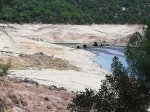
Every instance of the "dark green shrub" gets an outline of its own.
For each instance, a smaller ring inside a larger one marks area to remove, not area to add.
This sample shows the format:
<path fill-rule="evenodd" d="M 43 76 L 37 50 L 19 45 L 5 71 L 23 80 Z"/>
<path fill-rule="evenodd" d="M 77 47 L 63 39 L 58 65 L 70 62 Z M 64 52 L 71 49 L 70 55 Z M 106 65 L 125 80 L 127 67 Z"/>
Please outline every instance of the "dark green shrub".
<path fill-rule="evenodd" d="M 91 112 L 89 111 L 93 109 L 92 108 L 94 105 L 95 95 L 95 91 L 94 91 L 90 89 L 86 89 L 85 92 L 79 92 L 77 93 L 75 98 L 73 99 L 72 103 L 68 105 L 68 109 L 69 109 L 73 112 Z"/>
<path fill-rule="evenodd" d="M 94 42 L 93 46 L 98 46 L 97 42 Z"/>
<path fill-rule="evenodd" d="M 83 48 L 87 48 L 87 45 L 85 44 L 84 43 Z"/>

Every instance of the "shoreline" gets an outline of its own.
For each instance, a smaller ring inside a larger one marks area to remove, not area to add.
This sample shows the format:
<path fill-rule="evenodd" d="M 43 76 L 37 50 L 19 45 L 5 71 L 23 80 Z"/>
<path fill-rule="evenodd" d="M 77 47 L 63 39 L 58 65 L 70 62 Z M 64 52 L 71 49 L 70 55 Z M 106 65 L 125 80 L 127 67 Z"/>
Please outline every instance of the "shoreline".
<path fill-rule="evenodd" d="M 115 55 L 116 56 L 118 57 L 120 62 L 126 67 L 128 67 L 127 60 L 126 62 L 125 56 L 125 52 L 124 54 L 125 47 L 119 46 L 120 47 L 116 46 L 107 46 L 103 47 L 99 47 L 98 49 L 98 47 L 94 49 L 95 48 L 90 49 L 89 47 L 89 51 L 95 54 L 96 55 L 93 60 L 98 63 L 98 65 L 102 66 L 100 67 L 107 70 L 111 73 L 111 65 L 113 61 L 112 61 Z"/>
<path fill-rule="evenodd" d="M 101 80 L 105 78 L 105 75 L 109 73 L 108 71 L 102 68 L 100 68 L 98 64 L 91 59 L 95 56 L 95 54 L 88 51 L 86 51 L 82 49 L 77 49 L 69 48 L 64 46 L 56 45 L 55 45 L 51 43 L 57 42 L 72 43 L 70 42 L 78 43 L 89 42 L 101 39 L 102 40 L 110 41 L 114 39 L 117 39 L 126 38 L 131 34 L 136 31 L 140 31 L 143 26 L 139 25 L 82 25 L 56 25 L 44 24 L 30 25 L 32 24 L 19 25 L 13 24 L 12 27 L 15 27 L 12 29 L 6 25 L 5 29 L 10 35 L 16 43 L 16 44 L 12 43 L 12 40 L 8 36 L 1 32 L 0 33 L 0 49 L 7 52 L 11 52 L 10 56 L 17 53 L 18 55 L 21 54 L 27 54 L 31 55 L 39 52 L 43 52 L 45 54 L 49 56 L 52 56 L 66 60 L 71 63 L 71 64 L 80 68 L 82 69 L 79 71 L 67 70 L 63 71 L 50 69 L 46 71 L 27 70 L 17 71 L 13 72 L 14 76 L 25 78 L 26 77 L 33 79 L 33 80 L 37 78 L 43 80 L 48 80 L 52 82 L 51 84 L 54 84 L 59 86 L 68 88 L 71 90 L 81 90 L 81 92 L 84 88 L 89 87 L 93 89 L 99 89 L 100 84 Z M 44 81 L 42 82 L 41 80 L 41 83 L 45 83 Z"/>
<path fill-rule="evenodd" d="M 82 56 L 84 60 L 81 62 L 79 62 L 83 59 L 77 59 L 75 63 L 72 65 L 76 64 L 75 65 L 81 68 L 81 71 L 67 70 L 61 70 L 63 71 L 52 69 L 33 70 L 11 70 L 11 75 L 8 76 L 13 77 L 19 77 L 22 79 L 28 78 L 32 80 L 36 81 L 41 84 L 48 85 L 48 86 L 53 85 L 59 87 L 63 87 L 67 89 L 69 91 L 84 91 L 85 88 L 90 88 L 96 90 L 98 90 L 101 84 L 101 79 L 102 81 L 105 77 L 105 74 L 107 74 L 107 71 L 99 67 L 99 65 L 91 59 L 95 56 L 95 54 L 90 52 L 91 51 L 78 50 L 64 47 L 65 51 L 70 51 L 70 49 L 73 54 L 78 54 L 79 53 L 78 57 L 80 57 Z M 73 59 L 71 58 L 69 57 L 69 59 Z M 74 57 L 75 59 L 74 55 L 72 55 Z M 73 62 L 71 61 L 70 61 L 71 63 Z M 85 66 L 82 65 L 87 65 Z M 79 65 L 81 66 L 78 66 Z"/>

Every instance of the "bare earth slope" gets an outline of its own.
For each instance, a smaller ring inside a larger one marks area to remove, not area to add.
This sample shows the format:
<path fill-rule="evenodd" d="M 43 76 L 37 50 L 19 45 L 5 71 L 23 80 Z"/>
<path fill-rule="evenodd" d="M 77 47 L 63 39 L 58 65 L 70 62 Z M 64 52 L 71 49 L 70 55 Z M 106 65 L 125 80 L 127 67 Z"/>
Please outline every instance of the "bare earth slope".
<path fill-rule="evenodd" d="M 22 38 L 26 38 L 38 41 L 43 41 L 53 43 L 79 43 L 88 42 L 96 40 L 100 40 L 104 39 L 107 41 L 116 40 L 128 37 L 129 36 L 135 32 L 137 31 L 140 32 L 142 31 L 143 25 L 61 25 L 43 24 L 35 24 L 37 25 L 30 24 L 26 24 L 22 25 L 12 24 L 14 25 L 9 25 L 13 28 L 8 27 L 7 30 L 10 31 L 11 29 L 11 34 L 15 36 L 18 36 Z"/>
<path fill-rule="evenodd" d="M 59 67 L 62 64 L 67 67 L 67 63 L 73 67 L 59 70 L 54 68 L 55 67 L 49 68 L 36 68 L 36 69 L 31 66 L 29 67 L 28 63 L 22 63 L 22 65 L 27 64 L 25 67 L 28 66 L 28 69 L 19 70 L 15 69 L 10 71 L 12 77 L 29 78 L 37 81 L 42 84 L 51 85 L 55 85 L 59 87 L 64 87 L 70 90 L 83 90 L 86 88 L 98 89 L 100 85 L 100 82 L 105 76 L 108 72 L 100 67 L 92 61 L 92 57 L 95 55 L 87 51 L 70 48 L 53 44 L 51 43 L 77 43 L 88 42 L 98 40 L 104 40 L 109 42 L 118 40 L 122 40 L 126 41 L 125 37 L 126 38 L 133 33 L 137 31 L 142 31 L 142 25 L 62 25 L 40 24 L 35 24 L 37 25 L 29 24 L 22 25 L 12 24 L 8 25 L 4 25 L 5 27 L 1 27 L 4 32 L 0 32 L 0 50 L 1 50 L 0 54 L 1 58 L 10 57 L 14 56 L 19 59 L 19 60 L 23 58 L 22 55 L 32 55 L 36 53 L 41 52 L 45 55 L 51 57 L 58 58 L 64 60 L 57 64 Z M 6 35 L 8 33 L 11 38 Z M 54 62 L 50 64 L 55 64 Z"/>
<path fill-rule="evenodd" d="M 71 100 L 73 96 L 73 94 L 72 93 L 67 91 L 63 88 L 57 88 L 54 86 L 49 86 L 39 85 L 37 82 L 25 79 L 26 80 L 11 79 L 8 77 L 0 77 L 0 104 L 1 104 L 2 103 L 4 106 L 5 112 L 68 112 L 67 110 L 67 106 L 68 104 Z M 0 110 L 1 109 L 1 105 L 0 106 Z"/>

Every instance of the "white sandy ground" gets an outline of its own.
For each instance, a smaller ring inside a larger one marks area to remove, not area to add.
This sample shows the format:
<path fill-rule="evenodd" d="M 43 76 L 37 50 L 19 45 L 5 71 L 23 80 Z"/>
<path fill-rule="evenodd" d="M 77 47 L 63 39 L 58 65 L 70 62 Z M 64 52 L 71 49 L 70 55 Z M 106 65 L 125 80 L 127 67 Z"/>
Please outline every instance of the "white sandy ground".
<path fill-rule="evenodd" d="M 69 43 L 79 43 L 88 42 L 105 38 L 106 40 L 119 39 L 127 37 L 137 31 L 140 32 L 142 32 L 143 25 L 103 25 L 94 25 L 96 24 L 90 25 L 64 25 L 40 24 L 35 24 L 37 25 L 29 24 L 20 25 L 16 24 L 11 24 L 9 25 L 13 28 L 10 29 L 8 26 L 6 29 L 7 32 L 8 30 L 10 34 L 16 37 L 17 36 L 24 38 L 27 38 L 37 40 L 41 40 L 52 43 L 62 43 L 60 42 Z M 2 26 L 1 23 L 0 26 Z"/>
<path fill-rule="evenodd" d="M 4 33 L 0 32 L 0 50 L 6 51 L 10 51 L 13 53 L 11 54 L 6 54 L 8 55 L 12 55 L 17 56 L 17 54 L 32 54 L 38 52 L 43 52 L 48 55 L 52 55 L 55 57 L 57 57 L 68 60 L 69 62 L 75 66 L 79 67 L 82 70 L 78 71 L 68 70 L 64 71 L 52 70 L 51 69 L 47 70 L 14 70 L 10 71 L 11 75 L 10 76 L 12 77 L 29 78 L 39 82 L 39 83 L 47 85 L 54 85 L 60 87 L 64 87 L 72 91 L 81 91 L 85 89 L 86 88 L 98 89 L 100 87 L 101 81 L 105 76 L 109 72 L 99 67 L 96 63 L 92 61 L 92 59 L 95 55 L 90 52 L 87 51 L 74 49 L 62 46 L 56 45 L 50 43 L 57 42 L 69 42 L 74 43 L 79 42 L 88 42 L 94 39 L 89 37 L 93 36 L 95 40 L 96 39 L 100 39 L 100 38 L 105 36 L 106 40 L 113 39 L 118 39 L 126 37 L 137 31 L 141 31 L 143 26 L 141 25 L 51 25 L 43 24 L 31 25 L 24 24 L 26 25 L 20 25 L 12 24 L 12 26 L 14 28 L 6 27 L 2 30 L 4 30 L 11 36 L 13 40 L 9 39 L 11 38 L 7 36 Z M 37 41 L 35 38 L 42 39 Z M 0 55 L 1 57 L 3 54 Z"/>
<path fill-rule="evenodd" d="M 16 71 L 11 71 L 11 74 L 16 74 L 10 76 L 12 77 L 16 76 L 14 77 L 28 78 L 33 79 L 41 84 L 50 85 L 54 85 L 58 87 L 64 87 L 69 90 L 72 91 L 83 91 L 86 89 L 84 88 L 89 88 L 98 90 L 99 89 L 101 84 L 101 80 L 105 78 L 105 76 L 103 75 L 86 73 L 86 74 L 83 72 L 78 72 L 69 70 L 67 71 L 50 70 L 43 70 L 39 71 L 33 70 L 29 70 L 23 71 L 20 70 Z"/>
<path fill-rule="evenodd" d="M 52 50 L 50 53 L 45 50 L 44 45 L 41 46 L 44 48 L 41 48 L 46 54 L 51 55 L 53 54 L 56 57 L 62 58 L 67 60 L 72 64 L 82 69 L 80 70 L 82 71 L 65 70 L 67 71 L 49 70 L 27 70 L 21 71 L 17 70 L 11 71 L 12 76 L 14 76 L 24 78 L 29 78 L 37 81 L 42 84 L 49 85 L 54 85 L 60 87 L 64 87 L 72 91 L 82 91 L 86 88 L 90 88 L 98 90 L 99 86 L 100 88 L 101 81 L 105 76 L 108 72 L 105 70 L 101 68 L 95 63 L 92 61 L 92 57 L 95 56 L 95 55 L 87 51 L 82 50 L 78 50 L 66 47 L 59 46 L 55 45 L 50 45 L 52 44 L 45 43 L 46 46 L 47 44 L 50 48 L 52 47 L 57 48 L 56 50 Z M 39 49 L 34 48 L 34 51 L 28 49 L 26 52 L 25 49 L 21 50 L 18 46 L 18 50 L 16 47 L 16 51 L 18 52 L 31 54 L 39 51 Z M 37 42 L 38 46 L 39 47 L 41 43 L 39 42 Z"/>

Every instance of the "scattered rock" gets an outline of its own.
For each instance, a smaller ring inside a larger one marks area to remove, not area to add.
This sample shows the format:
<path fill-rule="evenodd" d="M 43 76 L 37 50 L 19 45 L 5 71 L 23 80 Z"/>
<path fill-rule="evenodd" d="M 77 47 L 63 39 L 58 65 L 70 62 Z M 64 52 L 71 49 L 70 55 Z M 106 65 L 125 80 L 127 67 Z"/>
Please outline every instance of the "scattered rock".
<path fill-rule="evenodd" d="M 28 101 L 25 99 L 21 99 L 21 102 L 23 106 L 27 106 L 28 105 Z"/>
<path fill-rule="evenodd" d="M 49 98 L 47 97 L 44 98 L 45 101 L 49 101 Z"/>
<path fill-rule="evenodd" d="M 22 102 L 20 100 L 18 103 L 18 107 L 23 108 Z"/>
<path fill-rule="evenodd" d="M 68 112 L 67 107 L 68 103 L 71 101 L 72 97 L 72 93 L 65 91 L 64 88 L 58 88 L 55 86 L 45 86 L 43 85 L 35 86 L 34 82 L 31 81 L 27 79 L 26 80 L 27 83 L 24 81 L 15 81 L 15 77 L 14 79 L 9 78 L 5 78 L 4 80 L 7 85 L 7 90 L 4 84 L 2 85 L 1 83 L 0 92 L 0 100 L 2 99 L 4 102 L 4 108 L 6 108 L 6 112 L 53 112 L 51 111 L 58 112 Z M 31 85 L 30 86 L 28 89 L 27 85 Z M 67 98 L 64 98 L 65 97 Z"/>
<path fill-rule="evenodd" d="M 53 109 L 52 105 L 48 104 L 46 108 L 50 110 L 54 110 Z"/>
<path fill-rule="evenodd" d="M 13 110 L 13 112 L 23 112 L 23 110 L 22 109 L 18 107 L 14 107 Z"/>
<path fill-rule="evenodd" d="M 9 107 L 13 107 L 13 103 L 11 99 L 10 98 L 6 98 L 5 103 L 6 106 Z"/>
<path fill-rule="evenodd" d="M 77 49 L 81 48 L 79 47 L 81 46 L 77 46 Z"/>
<path fill-rule="evenodd" d="M 67 89 L 63 87 L 60 87 L 60 91 L 61 90 L 67 91 Z"/>
<path fill-rule="evenodd" d="M 44 102 L 42 101 L 41 100 L 40 104 L 44 105 Z"/>
<path fill-rule="evenodd" d="M 25 81 L 23 82 L 27 83 L 39 85 L 39 83 L 30 79 L 27 78 L 23 80 Z"/>
<path fill-rule="evenodd" d="M 41 56 L 45 55 L 46 56 L 43 52 L 42 52 L 38 52 L 32 55 Z"/>
<path fill-rule="evenodd" d="M 101 45 L 101 47 L 105 45 L 101 43 L 100 47 Z"/>
<path fill-rule="evenodd" d="M 56 108 L 61 110 L 64 109 L 64 105 L 59 102 L 55 100 L 52 100 L 52 102 L 55 108 L 56 106 Z"/>
<path fill-rule="evenodd" d="M 98 46 L 97 42 L 94 42 L 93 46 Z"/>
<path fill-rule="evenodd" d="M 57 88 L 57 87 L 53 85 L 48 87 L 50 88 L 48 89 L 52 90 L 56 90 Z"/>
<path fill-rule="evenodd" d="M 27 55 L 23 54 L 20 54 L 17 56 L 21 57 L 25 57 Z"/>
<path fill-rule="evenodd" d="M 15 92 L 11 92 L 13 93 L 10 93 L 10 98 L 12 99 L 13 103 L 18 104 L 20 100 L 20 96 Z"/>
<path fill-rule="evenodd" d="M 19 78 L 16 77 L 12 79 L 9 79 L 15 83 L 19 83 L 23 82 L 23 80 Z"/>
<path fill-rule="evenodd" d="M 6 99 L 6 94 L 4 92 L 0 91 L 0 101 L 4 102 Z"/>
<path fill-rule="evenodd" d="M 87 45 L 85 44 L 84 43 L 83 48 L 87 48 Z"/>

